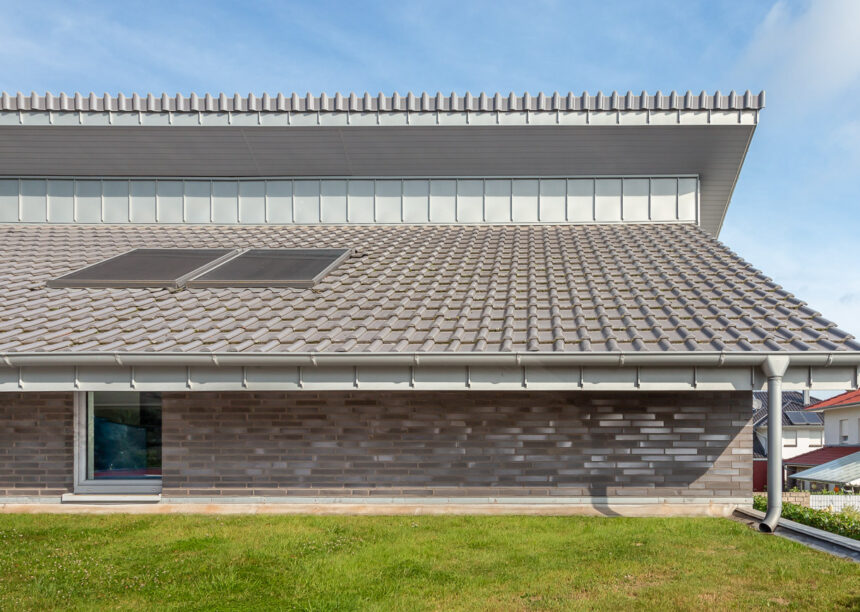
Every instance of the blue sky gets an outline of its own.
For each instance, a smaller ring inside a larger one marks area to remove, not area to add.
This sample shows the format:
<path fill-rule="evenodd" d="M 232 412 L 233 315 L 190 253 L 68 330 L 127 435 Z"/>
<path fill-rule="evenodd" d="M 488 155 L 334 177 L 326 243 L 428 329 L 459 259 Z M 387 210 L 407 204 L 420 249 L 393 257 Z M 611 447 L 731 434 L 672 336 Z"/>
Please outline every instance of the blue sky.
<path fill-rule="evenodd" d="M 821 1 L 533 2 L 205 2 L 3 2 L 0 31 L 0 90 L 31 92 L 226 92 L 412 92 L 606 91 L 768 91 L 766 104 L 720 238 L 775 280 L 854 334 L 860 335 L 860 180 L 860 36 L 860 0 Z"/>

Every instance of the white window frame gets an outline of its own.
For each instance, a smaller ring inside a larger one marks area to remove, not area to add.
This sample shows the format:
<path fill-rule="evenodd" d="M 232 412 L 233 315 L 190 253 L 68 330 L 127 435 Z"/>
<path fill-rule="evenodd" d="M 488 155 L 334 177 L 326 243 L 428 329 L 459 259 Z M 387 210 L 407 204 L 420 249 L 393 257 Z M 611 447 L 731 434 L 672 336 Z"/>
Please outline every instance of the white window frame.
<path fill-rule="evenodd" d="M 783 447 L 796 447 L 798 443 L 798 431 L 793 429 L 783 429 Z"/>
<path fill-rule="evenodd" d="M 823 430 L 819 429 L 810 429 L 809 440 L 810 440 L 809 445 L 811 447 L 819 447 L 823 446 L 823 441 L 824 435 Z"/>
<path fill-rule="evenodd" d="M 74 493 L 79 494 L 157 494 L 162 492 L 162 479 L 131 480 L 96 480 L 87 478 L 88 452 L 88 405 L 93 392 L 74 392 L 73 412 L 74 416 Z"/>
<path fill-rule="evenodd" d="M 839 419 L 839 444 L 846 444 L 848 441 L 848 419 Z"/>

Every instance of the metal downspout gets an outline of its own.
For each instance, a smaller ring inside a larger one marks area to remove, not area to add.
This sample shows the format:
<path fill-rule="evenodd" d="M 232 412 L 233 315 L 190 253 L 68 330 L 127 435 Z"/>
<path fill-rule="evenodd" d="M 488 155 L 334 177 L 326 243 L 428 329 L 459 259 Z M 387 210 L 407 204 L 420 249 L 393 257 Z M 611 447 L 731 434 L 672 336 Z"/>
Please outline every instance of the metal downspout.
<path fill-rule="evenodd" d="M 789 358 L 785 356 L 768 356 L 761 368 L 767 377 L 768 385 L 768 420 L 767 433 L 768 437 L 767 480 L 768 491 L 767 498 L 767 512 L 759 527 L 760 531 L 767 533 L 773 532 L 781 515 L 782 505 L 783 471 L 782 446 L 782 378 L 789 366 Z"/>

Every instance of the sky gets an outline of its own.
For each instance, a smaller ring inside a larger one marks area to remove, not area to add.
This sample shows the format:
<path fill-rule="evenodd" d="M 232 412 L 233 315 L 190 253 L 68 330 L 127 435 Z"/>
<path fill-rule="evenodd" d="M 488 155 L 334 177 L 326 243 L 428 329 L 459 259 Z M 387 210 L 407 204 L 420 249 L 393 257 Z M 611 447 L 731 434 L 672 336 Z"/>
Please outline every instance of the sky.
<path fill-rule="evenodd" d="M 262 2 L 27 2 L 0 0 L 0 90 L 11 92 L 181 93 L 346 92 L 521 92 L 672 91 L 767 91 L 767 100 L 719 238 L 777 282 L 847 330 L 860 337 L 860 111 L 860 0 L 844 0 L 619 2 L 521 1 Z"/>

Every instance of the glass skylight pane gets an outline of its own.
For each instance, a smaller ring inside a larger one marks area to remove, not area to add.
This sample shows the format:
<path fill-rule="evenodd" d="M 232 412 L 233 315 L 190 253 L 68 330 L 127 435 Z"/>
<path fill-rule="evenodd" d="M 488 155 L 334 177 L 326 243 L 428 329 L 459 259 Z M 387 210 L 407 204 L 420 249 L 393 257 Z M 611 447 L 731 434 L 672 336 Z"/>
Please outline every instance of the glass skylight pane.
<path fill-rule="evenodd" d="M 351 252 L 347 249 L 252 249 L 186 282 L 188 287 L 308 287 L 312 286 L 345 259 Z"/>
<path fill-rule="evenodd" d="M 84 268 L 48 282 L 49 287 L 180 287 L 191 275 L 197 275 L 235 254 L 236 250 L 226 249 L 137 249 Z"/>

